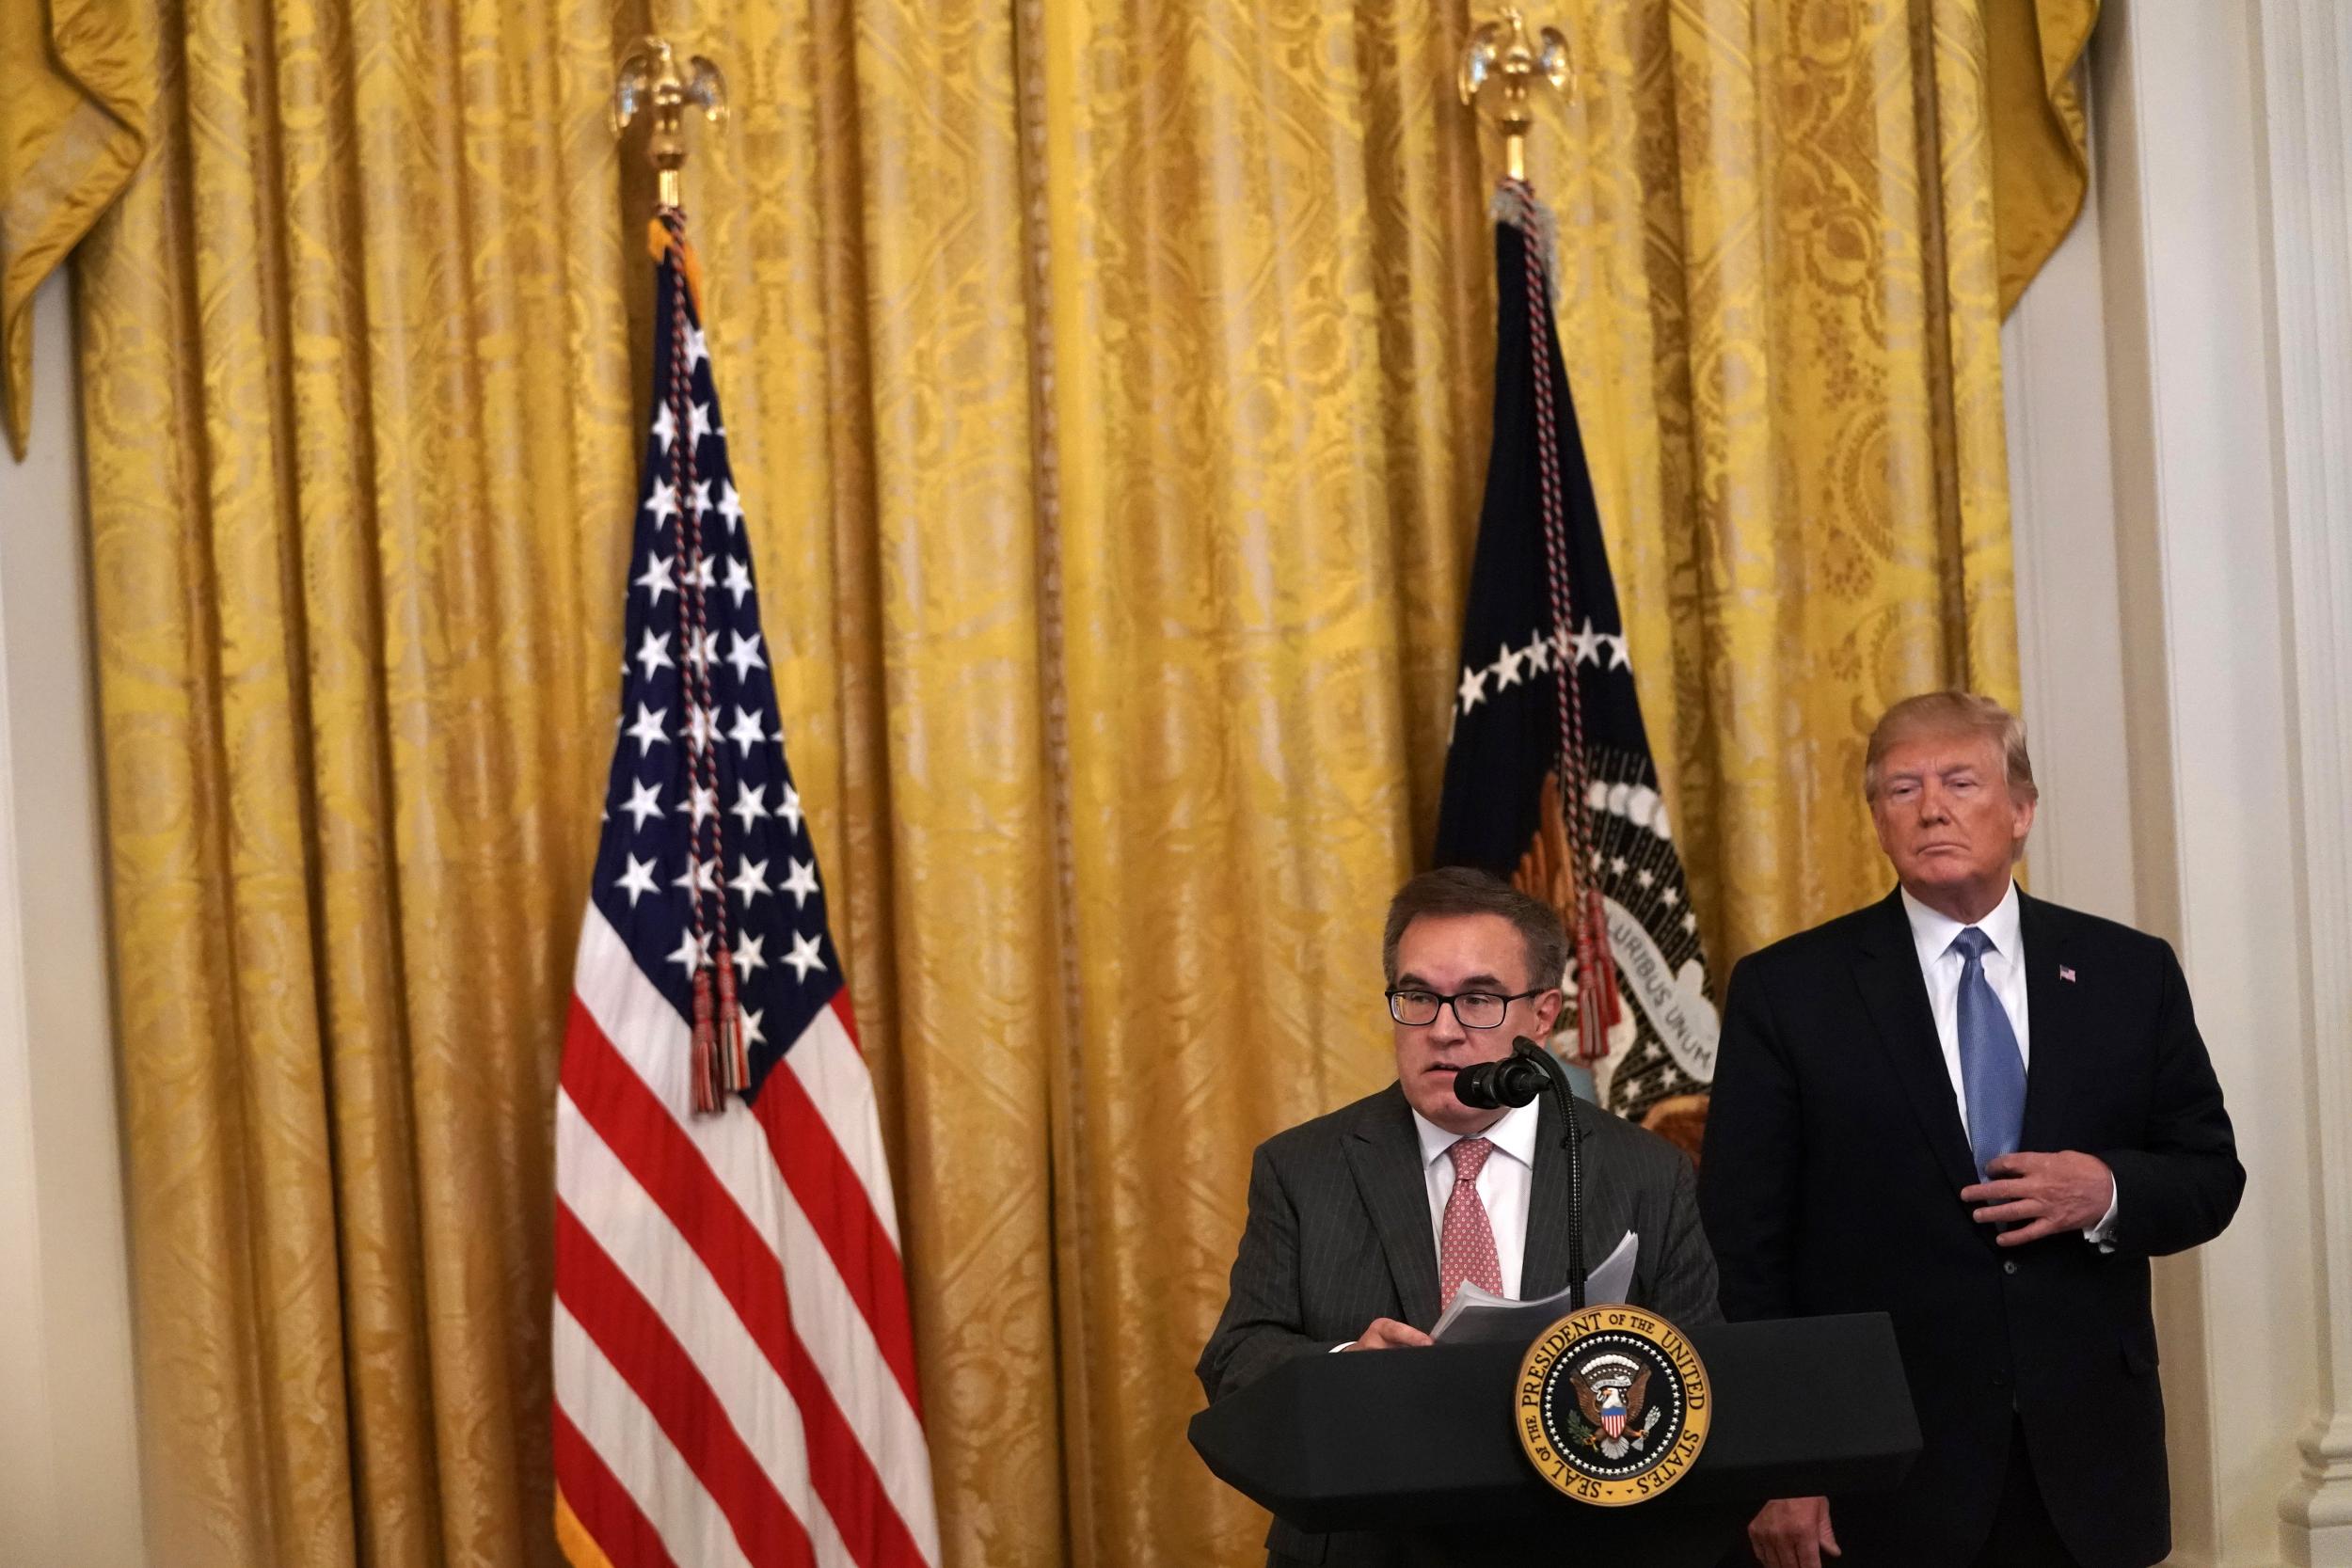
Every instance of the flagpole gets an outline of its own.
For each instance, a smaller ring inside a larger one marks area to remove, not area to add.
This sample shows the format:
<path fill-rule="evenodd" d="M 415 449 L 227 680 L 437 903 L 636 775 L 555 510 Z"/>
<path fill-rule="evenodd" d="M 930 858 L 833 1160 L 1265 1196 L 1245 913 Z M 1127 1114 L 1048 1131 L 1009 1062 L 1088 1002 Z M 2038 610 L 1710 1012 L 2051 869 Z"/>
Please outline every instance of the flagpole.
<path fill-rule="evenodd" d="M 648 157 L 657 171 L 657 200 L 661 209 L 672 212 L 683 206 L 681 170 L 687 155 L 682 130 L 688 107 L 699 108 L 708 123 L 720 123 L 728 112 L 723 76 L 708 58 L 694 55 L 682 71 L 673 44 L 659 35 L 647 35 L 633 44 L 618 62 L 609 120 L 616 138 L 644 112 L 649 109 L 654 119 L 648 141 Z"/>
<path fill-rule="evenodd" d="M 1525 140 L 1532 124 L 1531 94 L 1537 83 L 1548 84 L 1555 92 L 1565 93 L 1570 78 L 1567 46 L 1559 30 L 1547 25 L 1531 37 L 1523 15 L 1516 7 L 1504 7 L 1497 20 L 1485 23 L 1473 32 L 1460 67 L 1457 84 L 1461 103 L 1474 110 L 1486 87 L 1500 85 L 1502 106 L 1499 120 L 1504 140 L 1506 178 L 1523 182 L 1526 179 Z"/>
<path fill-rule="evenodd" d="M 1575 624 L 1565 481 L 1559 444 L 1563 412 L 1553 372 L 1549 223 L 1526 179 L 1525 141 L 1533 121 L 1531 98 L 1539 83 L 1565 93 L 1570 78 L 1566 42 L 1557 29 L 1546 25 L 1532 36 L 1523 14 L 1512 6 L 1474 30 L 1460 67 L 1458 88 L 1463 104 L 1473 109 L 1498 86 L 1507 170 L 1497 195 L 1497 217 L 1520 229 L 1527 241 L 1526 285 L 1541 530 L 1558 664 L 1553 679 L 1558 728 L 1555 780 L 1566 847 L 1567 907 L 1560 912 L 1574 950 L 1576 984 L 1573 1006 L 1580 1060 L 1589 1065 L 1609 1053 L 1609 1036 L 1620 1017 L 1601 867 L 1595 850 L 1584 698 L 1571 642 Z"/>
<path fill-rule="evenodd" d="M 658 175 L 657 214 L 648 230 L 648 244 L 666 278 L 660 292 L 670 318 L 656 328 L 667 340 L 657 352 L 658 397 L 666 427 L 659 431 L 664 468 L 655 484 L 671 528 L 674 564 L 680 695 L 695 718 L 680 734 L 695 802 L 684 883 L 691 912 L 686 939 L 691 945 L 691 1081 L 694 1113 L 712 1117 L 754 1085 L 726 893 L 715 880 L 726 859 L 724 819 L 714 808 L 721 787 L 715 697 L 707 652 L 715 641 L 710 602 L 715 560 L 704 515 L 710 485 L 698 480 L 698 449 L 709 432 L 702 427 L 717 393 L 698 401 L 694 382 L 700 273 L 688 239 L 682 200 L 683 123 L 691 106 L 717 124 L 727 113 L 723 78 L 710 60 L 696 55 L 681 69 L 678 55 L 667 39 L 647 34 L 618 61 L 610 120 L 616 137 L 644 110 L 653 115 L 647 152 Z"/>

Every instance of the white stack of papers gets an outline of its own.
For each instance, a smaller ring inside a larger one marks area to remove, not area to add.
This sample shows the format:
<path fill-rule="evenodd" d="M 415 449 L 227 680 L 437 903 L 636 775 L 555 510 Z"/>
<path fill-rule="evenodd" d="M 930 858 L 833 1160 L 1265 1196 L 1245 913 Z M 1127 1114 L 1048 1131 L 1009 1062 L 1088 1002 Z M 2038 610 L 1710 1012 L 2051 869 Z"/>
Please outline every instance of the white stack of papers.
<path fill-rule="evenodd" d="M 1436 1343 L 1463 1344 L 1506 1341 L 1527 1344 L 1571 1310 L 1569 1288 L 1534 1301 L 1517 1301 L 1491 1293 L 1473 1284 L 1463 1283 L 1431 1334 Z M 1638 1254 L 1638 1234 L 1629 1230 L 1604 1261 L 1587 1273 L 1586 1307 L 1625 1302 L 1629 1291 Z"/>

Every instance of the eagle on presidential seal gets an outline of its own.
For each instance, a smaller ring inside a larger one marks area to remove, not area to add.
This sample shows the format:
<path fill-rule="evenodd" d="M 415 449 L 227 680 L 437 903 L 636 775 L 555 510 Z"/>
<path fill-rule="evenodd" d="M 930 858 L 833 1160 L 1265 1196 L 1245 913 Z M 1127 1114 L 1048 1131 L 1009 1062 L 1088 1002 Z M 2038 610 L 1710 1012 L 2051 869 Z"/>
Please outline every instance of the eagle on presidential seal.
<path fill-rule="evenodd" d="M 1581 1411 L 1591 1433 L 1584 1439 L 1613 1462 L 1642 1447 L 1647 1435 L 1665 1413 L 1661 1409 L 1647 1407 L 1647 1386 L 1654 1370 L 1622 1354 L 1604 1353 L 1571 1370 L 1568 1375 Z"/>

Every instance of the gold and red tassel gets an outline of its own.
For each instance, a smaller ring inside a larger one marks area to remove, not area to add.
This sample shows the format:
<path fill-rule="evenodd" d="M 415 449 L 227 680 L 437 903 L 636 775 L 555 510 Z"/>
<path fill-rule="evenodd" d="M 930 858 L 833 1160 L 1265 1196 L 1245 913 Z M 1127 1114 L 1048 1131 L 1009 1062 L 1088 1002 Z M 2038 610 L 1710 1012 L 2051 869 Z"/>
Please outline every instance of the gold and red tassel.
<path fill-rule="evenodd" d="M 699 1115 L 714 1115 L 721 1107 L 721 1086 L 719 1083 L 710 966 L 706 964 L 697 969 L 694 979 L 691 1065 L 692 1109 Z"/>
<path fill-rule="evenodd" d="M 722 942 L 716 957 L 716 1014 L 714 1037 L 714 1054 L 722 1093 L 745 1093 L 750 1087 L 748 1058 L 741 1029 L 735 971 L 730 951 Z"/>

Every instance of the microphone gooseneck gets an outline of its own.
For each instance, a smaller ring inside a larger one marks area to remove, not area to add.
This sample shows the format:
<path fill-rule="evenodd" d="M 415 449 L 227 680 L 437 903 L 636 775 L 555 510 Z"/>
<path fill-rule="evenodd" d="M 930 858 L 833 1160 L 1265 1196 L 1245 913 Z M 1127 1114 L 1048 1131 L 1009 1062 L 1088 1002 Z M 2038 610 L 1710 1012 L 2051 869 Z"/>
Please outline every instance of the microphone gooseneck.
<path fill-rule="evenodd" d="M 1568 1200 L 1570 1309 L 1579 1312 L 1584 1307 L 1587 1282 L 1581 1218 L 1582 1180 L 1581 1144 L 1576 1101 L 1564 1070 L 1551 1053 L 1527 1036 L 1514 1037 L 1512 1063 L 1527 1062 L 1540 1071 L 1554 1093 L 1563 1119 L 1562 1146 L 1568 1159 Z"/>

